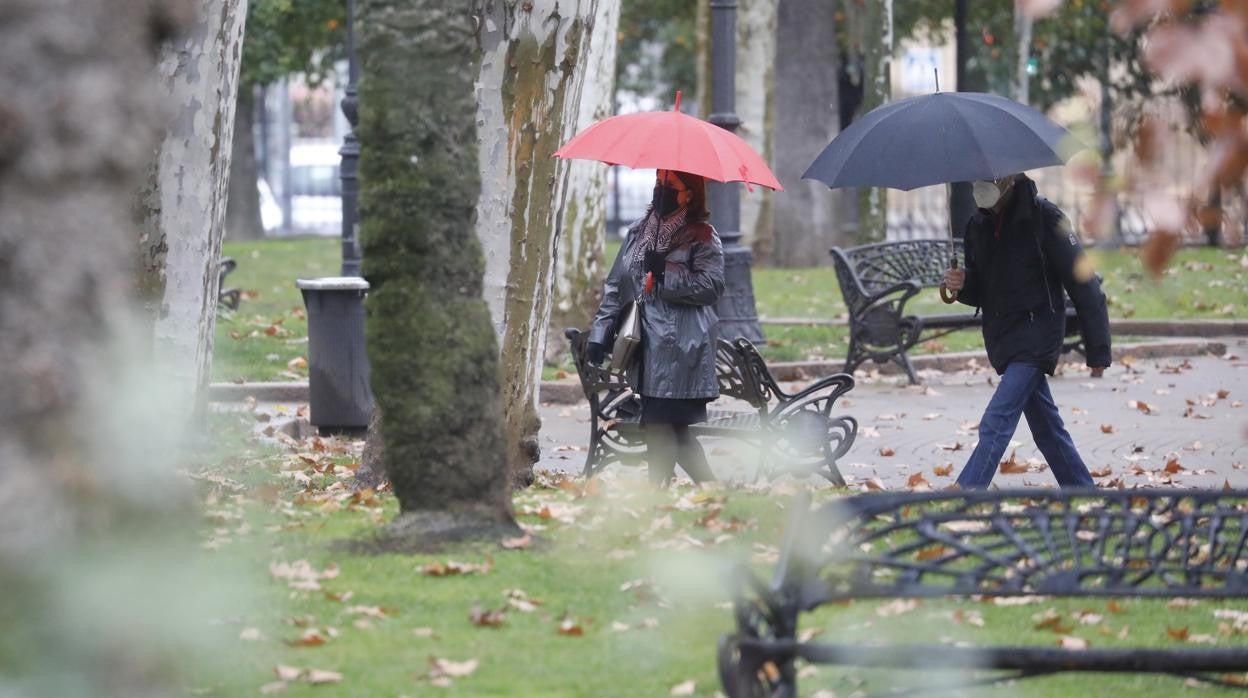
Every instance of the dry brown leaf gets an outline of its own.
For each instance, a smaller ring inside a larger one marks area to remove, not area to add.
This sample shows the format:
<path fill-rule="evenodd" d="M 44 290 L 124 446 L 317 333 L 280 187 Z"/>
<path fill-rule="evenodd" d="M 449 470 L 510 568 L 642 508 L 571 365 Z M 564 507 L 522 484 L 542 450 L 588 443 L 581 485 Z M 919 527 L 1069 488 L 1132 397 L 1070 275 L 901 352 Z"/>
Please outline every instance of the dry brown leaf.
<path fill-rule="evenodd" d="M 475 605 L 470 613 L 469 620 L 474 626 L 481 627 L 501 627 L 505 620 L 506 616 L 505 608 L 495 609 L 484 609 L 479 605 Z"/>
<path fill-rule="evenodd" d="M 354 591 L 334 592 L 325 591 L 324 595 L 327 600 L 339 602 L 344 602 L 350 600 L 354 595 Z"/>
<path fill-rule="evenodd" d="M 1173 475 L 1183 471 L 1183 467 L 1179 462 L 1177 458 L 1175 458 L 1168 461 L 1163 469 L 1165 473 Z"/>
<path fill-rule="evenodd" d="M 532 543 L 531 533 L 526 532 L 523 536 L 503 539 L 500 545 L 505 549 L 525 549 L 530 547 Z"/>
<path fill-rule="evenodd" d="M 306 681 L 311 684 L 316 685 L 341 682 L 343 678 L 342 673 L 327 670 L 313 669 L 309 669 L 305 677 Z"/>
<path fill-rule="evenodd" d="M 1113 470 L 1111 465 L 1107 465 L 1102 468 L 1097 470 L 1090 471 L 1091 477 L 1106 477 L 1112 474 Z"/>
<path fill-rule="evenodd" d="M 1115 427 L 1110 424 L 1102 424 L 1100 427 L 1101 432 L 1105 434 L 1111 434 L 1115 432 Z"/>
<path fill-rule="evenodd" d="M 920 471 L 911 475 L 907 480 L 907 487 L 912 488 L 931 485 Z"/>
<path fill-rule="evenodd" d="M 1175 628 L 1167 627 L 1166 632 L 1169 637 L 1175 640 L 1182 641 L 1186 641 L 1189 636 L 1189 631 L 1187 627 Z"/>
<path fill-rule="evenodd" d="M 1139 411 L 1150 415 L 1154 413 L 1154 408 L 1147 403 L 1143 401 L 1132 400 L 1128 402 L 1128 406 Z"/>
<path fill-rule="evenodd" d="M 1063 649 L 1070 650 L 1086 650 L 1089 646 L 1089 642 L 1085 639 L 1072 636 L 1064 636 L 1059 639 L 1057 645 Z"/>
<path fill-rule="evenodd" d="M 1229 390 L 1225 389 L 1219 389 L 1216 394 L 1218 399 L 1226 399 L 1230 394 Z"/>
<path fill-rule="evenodd" d="M 304 631 L 299 638 L 292 640 L 287 640 L 286 644 L 293 647 L 313 647 L 322 645 L 327 642 L 327 638 L 317 628 L 311 628 Z"/>
<path fill-rule="evenodd" d="M 1024 463 L 1020 463 L 1016 458 L 1016 452 L 1013 452 L 1008 459 L 1000 463 L 999 467 L 1001 474 L 1021 474 L 1029 472 L 1028 466 Z"/>
<path fill-rule="evenodd" d="M 383 619 L 387 617 L 387 611 L 392 609 L 387 609 L 382 607 L 374 606 L 357 605 L 346 608 L 346 612 L 350 614 L 362 615 L 379 619 Z"/>
<path fill-rule="evenodd" d="M 688 696 L 693 695 L 696 689 L 696 680 L 688 680 L 672 687 L 668 694 L 671 696 Z"/>
<path fill-rule="evenodd" d="M 879 491 L 883 491 L 885 488 L 881 480 L 877 477 L 866 480 L 864 484 L 868 490 Z"/>
<path fill-rule="evenodd" d="M 466 563 L 450 560 L 445 563 L 435 562 L 428 563 L 420 568 L 420 574 L 437 577 L 446 576 L 474 574 L 484 574 L 490 572 L 492 565 L 492 557 L 487 555 L 485 562 L 480 564 Z"/>
<path fill-rule="evenodd" d="M 942 545 L 930 546 L 920 550 L 916 553 L 916 559 L 920 561 L 925 561 L 940 558 L 949 552 L 949 547 Z"/>
<path fill-rule="evenodd" d="M 941 466 L 935 466 L 933 469 L 934 474 L 941 477 L 946 477 L 950 476 L 953 470 L 953 464 L 951 463 Z"/>
<path fill-rule="evenodd" d="M 875 614 L 881 617 L 887 617 L 904 614 L 915 610 L 919 605 L 919 600 L 915 599 L 896 599 L 876 607 Z"/>
<path fill-rule="evenodd" d="M 946 444 L 939 444 L 940 448 L 949 451 L 954 452 L 962 450 L 964 446 L 961 442 L 956 442 L 952 445 Z"/>
<path fill-rule="evenodd" d="M 894 449 L 887 447 L 881 447 L 879 450 L 879 455 L 886 457 L 891 457 L 895 455 Z"/>
<path fill-rule="evenodd" d="M 428 661 L 431 669 L 428 675 L 431 678 L 447 677 L 454 678 L 462 678 L 470 675 L 477 669 L 479 662 L 476 658 L 460 662 L 430 656 Z"/>
<path fill-rule="evenodd" d="M 581 625 L 576 622 L 571 616 L 566 616 L 561 620 L 557 630 L 557 634 L 566 636 L 579 637 L 584 636 L 584 631 Z"/>
<path fill-rule="evenodd" d="M 1105 604 L 1108 612 L 1117 614 L 1125 611 L 1125 607 L 1118 602 L 1118 601 L 1111 599 Z"/>
<path fill-rule="evenodd" d="M 302 676 L 303 670 L 299 668 L 286 665 L 277 665 L 274 670 L 278 678 L 283 681 L 296 681 Z"/>

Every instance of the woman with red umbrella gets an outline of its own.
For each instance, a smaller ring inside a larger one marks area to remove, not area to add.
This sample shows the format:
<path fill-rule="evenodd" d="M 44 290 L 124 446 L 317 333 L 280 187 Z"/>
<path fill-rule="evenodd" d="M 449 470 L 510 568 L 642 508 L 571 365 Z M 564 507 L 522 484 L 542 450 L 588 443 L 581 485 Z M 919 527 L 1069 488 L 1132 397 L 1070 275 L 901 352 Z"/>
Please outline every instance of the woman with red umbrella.
<path fill-rule="evenodd" d="M 702 448 L 688 426 L 707 419 L 706 404 L 718 397 L 715 354 L 717 317 L 714 308 L 724 288 L 724 266 L 721 239 L 708 221 L 704 177 L 683 172 L 659 169 L 653 199 L 645 216 L 633 225 L 605 281 L 601 303 L 590 329 L 587 352 L 590 362 L 600 365 L 607 352 L 607 345 L 621 311 L 633 300 L 641 302 L 642 338 L 640 357 L 630 371 L 641 400 L 641 423 L 644 427 L 650 481 L 661 487 L 671 482 L 677 462 L 697 483 L 715 480 Z"/>

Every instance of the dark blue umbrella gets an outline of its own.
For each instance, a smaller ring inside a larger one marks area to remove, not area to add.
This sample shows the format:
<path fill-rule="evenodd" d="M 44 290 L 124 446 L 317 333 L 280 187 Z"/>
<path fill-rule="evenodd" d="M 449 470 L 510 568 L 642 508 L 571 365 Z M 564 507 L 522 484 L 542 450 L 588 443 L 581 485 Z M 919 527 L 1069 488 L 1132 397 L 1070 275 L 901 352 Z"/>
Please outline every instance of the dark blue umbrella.
<path fill-rule="evenodd" d="M 963 92 L 939 93 L 909 98 L 882 106 L 859 118 L 834 138 L 802 176 L 821 181 L 833 188 L 874 186 L 906 190 L 943 183 L 993 180 L 1030 169 L 1063 164 L 1080 147 L 1070 133 L 1033 108 L 993 94 Z"/>

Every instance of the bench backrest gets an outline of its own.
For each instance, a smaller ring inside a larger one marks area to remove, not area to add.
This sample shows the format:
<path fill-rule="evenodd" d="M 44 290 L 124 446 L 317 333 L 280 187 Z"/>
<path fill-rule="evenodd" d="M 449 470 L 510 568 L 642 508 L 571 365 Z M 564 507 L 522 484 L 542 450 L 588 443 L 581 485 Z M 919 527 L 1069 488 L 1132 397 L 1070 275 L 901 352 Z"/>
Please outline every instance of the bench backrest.
<path fill-rule="evenodd" d="M 774 587 L 803 609 L 842 599 L 975 595 L 1009 596 L 1013 595 L 1248 598 L 1248 491 L 1146 490 L 1006 490 L 986 492 L 869 493 L 837 500 L 812 511 L 796 498 Z"/>
<path fill-rule="evenodd" d="M 876 294 L 900 282 L 912 281 L 923 287 L 938 287 L 948 266 L 952 255 L 956 255 L 961 266 L 963 253 L 961 244 L 946 238 L 878 243 L 849 248 L 832 248 L 831 252 L 843 295 L 848 306 L 854 308 L 862 296 Z"/>
<path fill-rule="evenodd" d="M 716 347 L 716 373 L 720 394 L 746 401 L 756 409 L 765 410 L 780 392 L 757 349 L 748 340 L 739 339 L 734 342 L 718 339 Z M 634 391 L 626 372 L 611 371 L 607 366 L 595 366 L 589 363 L 586 356 L 587 333 L 577 329 L 567 329 L 564 334 L 570 341 L 572 356 L 583 391 L 595 415 L 601 419 L 610 419 L 618 398 Z"/>

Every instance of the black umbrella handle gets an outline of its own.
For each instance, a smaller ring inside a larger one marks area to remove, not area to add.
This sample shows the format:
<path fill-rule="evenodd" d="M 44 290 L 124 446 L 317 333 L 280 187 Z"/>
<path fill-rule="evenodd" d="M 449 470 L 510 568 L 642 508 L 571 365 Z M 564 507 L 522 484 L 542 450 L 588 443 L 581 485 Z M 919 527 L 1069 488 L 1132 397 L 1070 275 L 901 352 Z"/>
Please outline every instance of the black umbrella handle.
<path fill-rule="evenodd" d="M 957 301 L 958 295 L 958 291 L 951 291 L 942 283 L 939 288 L 940 297 L 944 303 L 951 304 Z M 958 267 L 958 262 L 956 256 L 952 256 L 950 262 L 950 268 L 956 270 Z"/>

